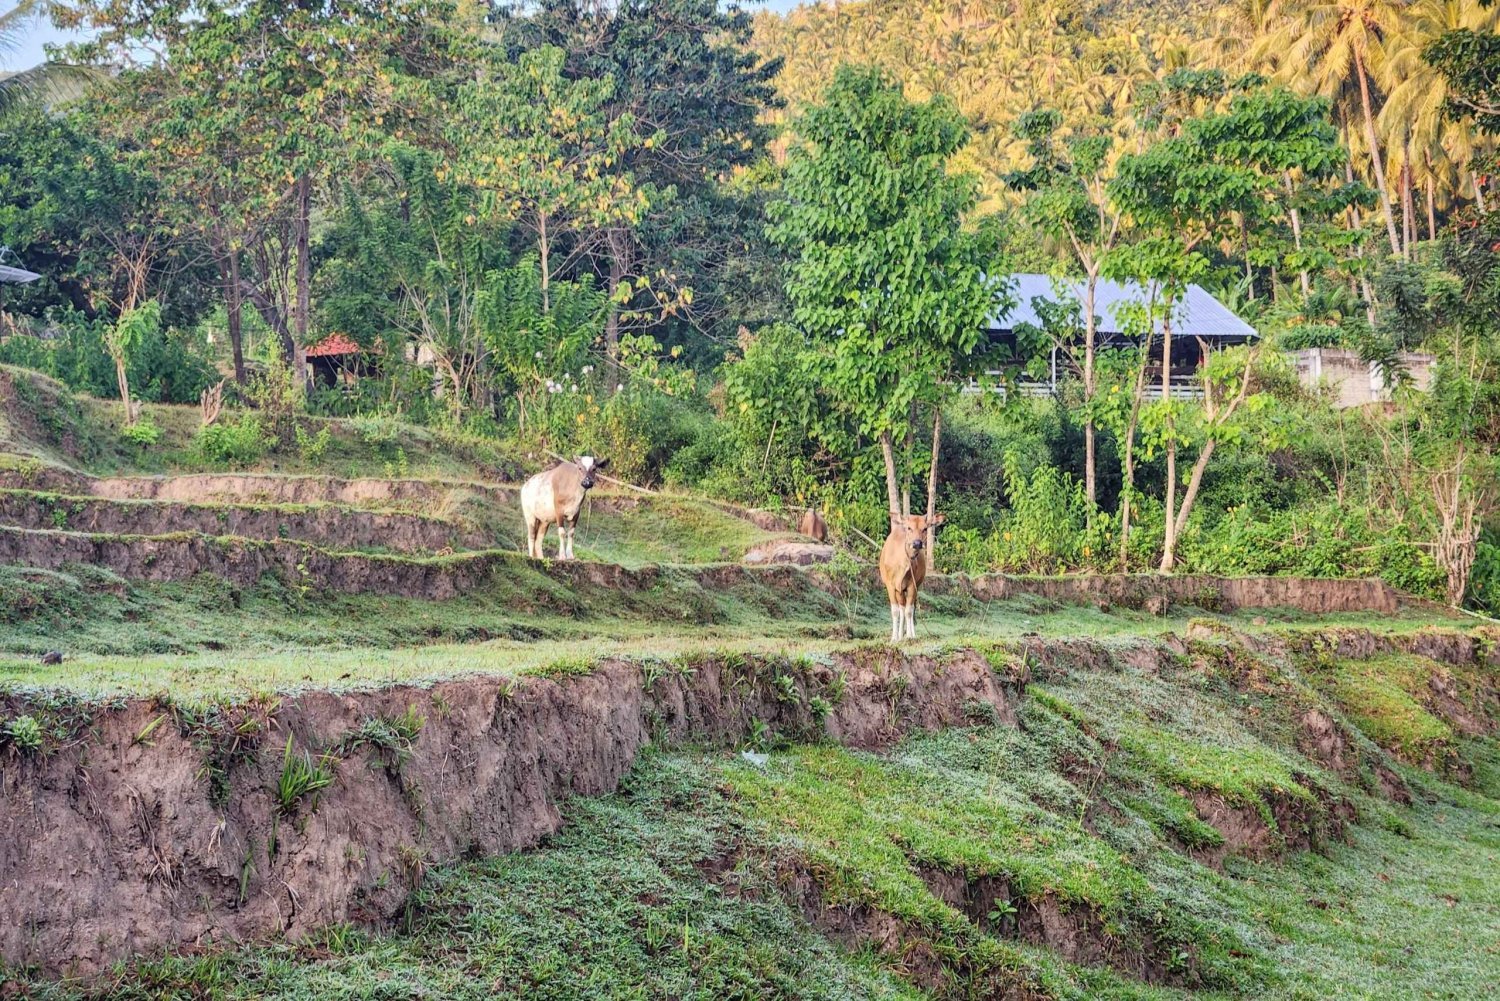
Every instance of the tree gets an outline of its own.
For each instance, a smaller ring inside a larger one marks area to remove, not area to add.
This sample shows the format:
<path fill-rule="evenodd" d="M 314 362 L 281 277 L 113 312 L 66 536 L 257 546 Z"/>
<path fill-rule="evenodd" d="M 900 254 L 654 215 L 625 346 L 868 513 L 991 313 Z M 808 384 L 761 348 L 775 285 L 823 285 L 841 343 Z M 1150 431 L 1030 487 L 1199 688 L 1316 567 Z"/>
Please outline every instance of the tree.
<path fill-rule="evenodd" d="M 1388 186 L 1381 143 L 1376 126 L 1373 74 L 1382 68 L 1385 56 L 1381 43 L 1399 26 L 1405 4 L 1402 0 L 1277 0 L 1269 17 L 1282 26 L 1263 40 L 1263 49 L 1279 49 L 1289 53 L 1288 65 L 1311 74 L 1317 92 L 1332 99 L 1343 99 L 1351 89 L 1356 92 L 1374 186 L 1378 193 L 1392 253 L 1400 255 L 1403 250 Z"/>
<path fill-rule="evenodd" d="M 1445 110 L 1451 117 L 1460 121 L 1471 121 L 1478 130 L 1490 134 L 1500 134 L 1500 34 L 1463 28 L 1444 33 L 1430 42 L 1423 53 L 1424 59 L 1445 78 L 1449 93 Z"/>
<path fill-rule="evenodd" d="M 122 310 L 119 318 L 106 335 L 106 343 L 115 368 L 121 400 L 124 408 L 124 421 L 127 426 L 135 422 L 135 408 L 132 403 L 127 368 L 130 359 L 139 347 L 159 331 L 161 312 L 159 304 L 152 299 Z"/>
<path fill-rule="evenodd" d="M 97 77 L 84 68 L 48 60 L 37 66 L 26 68 L 0 77 L 0 121 L 27 106 L 72 95 Z M 0 60 L 15 49 L 23 37 L 26 24 L 45 15 L 51 5 L 45 0 L 18 0 L 10 9 L 0 13 Z"/>
<path fill-rule="evenodd" d="M 774 85 L 780 61 L 762 59 L 750 45 L 751 17 L 742 7 L 710 0 L 629 0 L 605 4 L 582 0 L 541 0 L 537 3 L 503 3 L 506 45 L 521 50 L 553 45 L 567 53 L 563 74 L 574 81 L 613 80 L 613 88 L 605 109 L 608 121 L 632 120 L 640 138 L 613 166 L 634 187 L 653 194 L 647 210 L 631 225 L 623 221 L 603 226 L 589 249 L 614 305 L 607 325 L 606 342 L 615 345 L 623 323 L 680 317 L 694 329 L 727 344 L 743 316 L 733 295 L 753 290 L 739 275 L 766 255 L 759 196 L 752 186 L 724 182 L 764 161 L 771 132 L 762 114 L 781 105 Z"/>
<path fill-rule="evenodd" d="M 151 0 L 122 4 L 109 0 L 60 0 L 52 6 L 59 25 L 92 31 L 92 39 L 73 48 L 82 61 L 111 62 L 156 75 L 162 89 L 156 100 L 135 103 L 126 125 L 149 148 L 201 170 L 217 158 L 218 176 L 188 186 L 200 200 L 220 193 L 234 209 L 224 221 L 229 251 L 236 250 L 241 225 L 249 225 L 258 280 L 243 290 L 277 335 L 290 362 L 307 342 L 311 314 L 312 216 L 315 193 L 367 163 L 389 137 L 408 137 L 429 128 L 441 93 L 436 84 L 450 69 L 458 44 L 450 26 L 462 24 L 452 5 L 441 0 L 388 0 L 375 4 L 335 0 L 311 3 Z"/>
<path fill-rule="evenodd" d="M 935 400 L 954 356 L 972 353 L 985 317 L 996 308 L 995 280 L 986 276 L 984 242 L 962 222 L 977 200 L 972 177 L 948 174 L 947 165 L 968 139 L 967 125 L 948 101 L 941 99 L 915 105 L 878 69 L 844 67 L 836 75 L 821 104 L 808 109 L 797 124 L 798 143 L 789 154 L 783 199 L 772 206 L 770 237 L 792 255 L 787 289 L 795 319 L 818 349 L 810 355 L 832 398 L 854 418 L 860 433 L 880 440 L 890 512 L 901 513 L 909 508 L 903 475 L 898 475 L 893 445 L 909 435 L 913 405 Z"/>
<path fill-rule="evenodd" d="M 458 118 L 453 124 L 451 142 L 455 150 L 454 168 L 460 178 L 479 189 L 481 209 L 498 219 L 513 219 L 534 239 L 540 270 L 540 286 L 544 312 L 550 308 L 550 288 L 554 274 L 564 273 L 613 227 L 637 225 L 652 200 L 622 165 L 631 153 L 662 141 L 662 133 L 641 136 L 630 113 L 611 118 L 606 114 L 615 89 L 612 78 L 569 80 L 562 75 L 564 51 L 550 46 L 523 53 L 519 60 L 460 88 L 457 95 Z M 567 253 L 555 260 L 554 247 L 567 244 Z"/>
<path fill-rule="evenodd" d="M 1083 358 L 1080 367 L 1084 391 L 1085 473 L 1085 494 L 1091 508 L 1097 507 L 1095 420 L 1097 328 L 1096 294 L 1103 263 L 1119 237 L 1122 219 L 1108 195 L 1106 172 L 1113 143 L 1108 135 L 1075 136 L 1064 148 L 1056 136 L 1063 120 L 1058 112 L 1039 111 L 1020 116 L 1014 128 L 1016 136 L 1025 140 L 1033 162 L 1028 169 L 1007 175 L 1011 185 L 1030 194 L 1024 208 L 1029 219 L 1048 235 L 1063 240 L 1084 273 L 1081 309 Z M 1076 347 L 1070 342 L 1062 346 L 1071 353 Z"/>
<path fill-rule="evenodd" d="M 1179 517 L 1177 502 L 1177 461 L 1182 403 L 1171 396 L 1171 368 L 1174 343 L 1173 321 L 1188 285 L 1203 278 L 1211 263 L 1205 252 L 1213 241 L 1225 236 L 1230 220 L 1251 210 L 1266 180 L 1247 167 L 1219 161 L 1208 155 L 1195 132 L 1191 128 L 1120 159 L 1115 177 L 1110 183 L 1110 196 L 1132 217 L 1143 235 L 1136 242 L 1117 248 L 1104 265 L 1110 277 L 1130 279 L 1154 288 L 1161 301 L 1162 345 L 1160 380 L 1162 400 L 1157 411 L 1166 455 L 1165 532 L 1161 570 L 1169 573 L 1175 564 Z"/>

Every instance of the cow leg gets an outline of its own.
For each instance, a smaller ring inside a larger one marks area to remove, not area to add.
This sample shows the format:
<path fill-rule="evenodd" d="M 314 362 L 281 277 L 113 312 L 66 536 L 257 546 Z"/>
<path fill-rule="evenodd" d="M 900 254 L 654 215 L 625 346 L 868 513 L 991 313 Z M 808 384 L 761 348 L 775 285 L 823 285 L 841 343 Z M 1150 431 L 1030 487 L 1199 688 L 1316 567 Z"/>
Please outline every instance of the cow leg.
<path fill-rule="evenodd" d="M 567 525 L 567 558 L 571 560 L 575 559 L 574 546 L 574 540 L 576 529 L 577 518 L 576 516 L 568 520 Z"/>
<path fill-rule="evenodd" d="M 914 587 L 909 594 L 909 603 L 904 607 L 905 629 L 906 638 L 911 639 L 915 639 L 916 635 L 915 630 L 915 615 L 916 599 L 917 593 Z"/>
<path fill-rule="evenodd" d="M 540 536 L 545 524 L 529 517 L 527 521 L 528 543 L 528 557 L 536 559 L 541 559 L 540 546 Z"/>
<path fill-rule="evenodd" d="M 891 635 L 890 642 L 894 644 L 900 641 L 901 611 L 900 595 L 896 588 L 887 586 L 889 607 L 891 618 Z"/>
<path fill-rule="evenodd" d="M 558 518 L 558 533 L 559 537 L 558 550 L 558 560 L 566 560 L 571 558 L 567 526 L 567 520 L 564 518 Z"/>

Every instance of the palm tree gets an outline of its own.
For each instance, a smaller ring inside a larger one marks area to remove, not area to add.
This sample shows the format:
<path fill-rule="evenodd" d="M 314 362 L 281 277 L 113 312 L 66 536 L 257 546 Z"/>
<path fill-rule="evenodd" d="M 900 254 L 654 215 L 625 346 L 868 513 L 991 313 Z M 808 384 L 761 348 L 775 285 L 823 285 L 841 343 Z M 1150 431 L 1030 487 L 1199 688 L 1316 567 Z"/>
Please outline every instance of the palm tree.
<path fill-rule="evenodd" d="M 89 75 L 81 68 L 58 63 L 48 62 L 0 78 L 0 119 L 27 103 L 44 101 L 66 95 L 69 87 L 83 82 Z M 50 0 L 18 0 L 14 7 L 0 14 L 0 60 L 18 48 L 28 24 L 47 13 Z"/>
<path fill-rule="evenodd" d="M 1262 40 L 1260 51 L 1290 53 L 1289 65 L 1306 66 L 1313 89 L 1343 105 L 1351 99 L 1351 89 L 1357 95 L 1375 188 L 1379 195 L 1392 252 L 1399 255 L 1401 248 L 1376 125 L 1373 75 L 1381 71 L 1386 64 L 1385 40 L 1400 29 L 1403 14 L 1409 5 L 1405 0 L 1275 0 L 1267 17 L 1272 29 Z"/>
<path fill-rule="evenodd" d="M 1429 238 L 1435 233 L 1437 203 L 1458 198 L 1471 177 L 1470 164 L 1476 153 L 1477 133 L 1443 113 L 1449 94 L 1447 79 L 1421 57 L 1427 45 L 1449 31 L 1468 29 L 1478 32 L 1494 32 L 1500 24 L 1500 10 L 1461 0 L 1418 0 L 1409 9 L 1400 27 L 1386 42 L 1388 96 L 1377 121 L 1388 144 L 1403 139 L 1401 170 L 1424 188 Z"/>

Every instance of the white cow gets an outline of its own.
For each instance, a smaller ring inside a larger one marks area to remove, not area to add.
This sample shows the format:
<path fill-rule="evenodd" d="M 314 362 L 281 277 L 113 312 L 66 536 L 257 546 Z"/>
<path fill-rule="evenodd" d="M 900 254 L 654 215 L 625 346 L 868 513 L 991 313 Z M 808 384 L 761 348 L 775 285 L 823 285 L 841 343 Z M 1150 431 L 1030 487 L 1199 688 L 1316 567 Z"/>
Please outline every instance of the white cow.
<path fill-rule="evenodd" d="M 573 462 L 564 462 L 549 470 L 537 474 L 526 481 L 521 490 L 521 502 L 528 533 L 528 556 L 538 559 L 544 558 L 543 545 L 548 525 L 556 522 L 559 532 L 559 560 L 573 559 L 573 537 L 579 512 L 588 490 L 595 485 L 595 473 L 608 465 L 608 459 L 596 459 L 591 456 L 580 456 Z"/>

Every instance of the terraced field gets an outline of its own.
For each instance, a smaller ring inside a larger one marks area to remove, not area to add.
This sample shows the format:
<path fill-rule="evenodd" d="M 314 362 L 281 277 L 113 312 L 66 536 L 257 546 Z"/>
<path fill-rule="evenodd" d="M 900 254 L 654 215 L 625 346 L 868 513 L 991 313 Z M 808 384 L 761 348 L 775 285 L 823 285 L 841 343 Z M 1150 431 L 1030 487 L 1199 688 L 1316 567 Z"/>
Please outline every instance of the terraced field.
<path fill-rule="evenodd" d="M 1500 632 L 1366 582 L 1165 578 L 935 578 L 921 600 L 920 641 L 893 649 L 872 567 L 848 556 L 810 567 L 744 565 L 745 553 L 792 537 L 777 517 L 690 497 L 599 491 L 579 529 L 576 563 L 523 558 L 514 483 L 535 462 L 424 439 L 398 471 L 352 427 L 337 427 L 341 458 L 316 468 L 199 469 L 176 430 L 158 453 L 132 452 L 109 432 L 108 407 L 30 380 L 22 408 L 14 371 L 0 370 L 14 394 L 0 416 L 0 866 L 0 996 L 47 998 L 1475 998 L 1500 981 Z M 185 430 L 190 414 L 161 413 L 159 424 Z"/>

